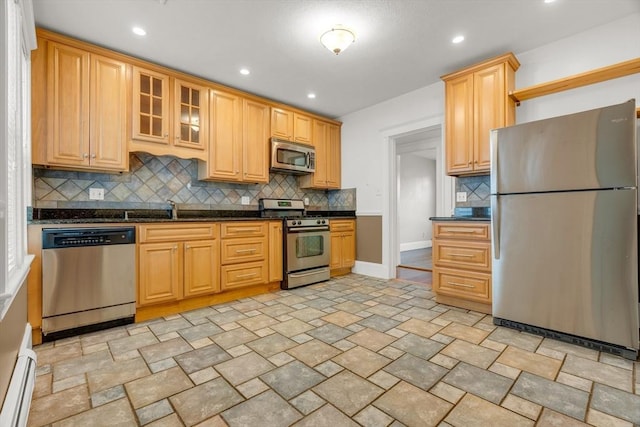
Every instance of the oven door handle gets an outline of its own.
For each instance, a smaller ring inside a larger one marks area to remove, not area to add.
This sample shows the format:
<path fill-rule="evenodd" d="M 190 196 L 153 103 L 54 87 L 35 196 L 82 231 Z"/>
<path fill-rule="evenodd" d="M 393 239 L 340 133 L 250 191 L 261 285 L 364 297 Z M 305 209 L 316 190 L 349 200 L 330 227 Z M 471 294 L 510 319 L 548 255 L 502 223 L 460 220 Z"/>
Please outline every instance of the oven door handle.
<path fill-rule="evenodd" d="M 309 276 L 319 274 L 317 273 L 325 271 L 328 269 L 325 267 L 322 268 L 313 270 L 313 271 L 301 273 L 289 273 L 289 276 L 294 277 L 296 278 Z"/>
<path fill-rule="evenodd" d="M 297 233 L 313 231 L 329 231 L 329 228 L 325 226 L 308 226 L 304 227 L 288 228 L 287 231 L 289 233 Z"/>

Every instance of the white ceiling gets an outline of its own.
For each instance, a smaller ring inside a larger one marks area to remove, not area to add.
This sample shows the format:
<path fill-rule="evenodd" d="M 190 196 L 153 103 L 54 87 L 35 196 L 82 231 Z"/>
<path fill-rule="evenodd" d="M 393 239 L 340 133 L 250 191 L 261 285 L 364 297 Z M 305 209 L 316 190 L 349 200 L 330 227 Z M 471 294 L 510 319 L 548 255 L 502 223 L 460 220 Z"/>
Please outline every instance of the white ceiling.
<path fill-rule="evenodd" d="M 440 76 L 465 66 L 508 51 L 522 52 L 640 11 L 640 0 L 558 0 L 548 5 L 539 0 L 33 0 L 35 17 L 37 25 L 266 97 L 331 117 L 338 117 L 439 81 Z M 335 24 L 343 24 L 356 32 L 356 42 L 337 57 L 320 44 L 319 35 Z M 136 36 L 130 30 L 135 25 L 146 28 L 147 37 Z M 459 33 L 467 38 L 462 44 L 453 45 L 450 40 Z M 251 69 L 250 76 L 241 76 L 238 71 L 242 66 Z M 307 99 L 309 91 L 318 94 L 316 99 Z"/>

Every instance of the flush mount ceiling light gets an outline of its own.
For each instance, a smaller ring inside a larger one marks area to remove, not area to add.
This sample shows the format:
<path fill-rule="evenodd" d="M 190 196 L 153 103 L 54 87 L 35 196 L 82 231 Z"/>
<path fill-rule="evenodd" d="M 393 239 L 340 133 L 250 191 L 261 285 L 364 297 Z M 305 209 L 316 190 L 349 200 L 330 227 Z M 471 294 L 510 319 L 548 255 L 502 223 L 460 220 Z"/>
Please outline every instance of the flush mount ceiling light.
<path fill-rule="evenodd" d="M 314 99 L 316 98 L 316 94 L 314 93 L 308 93 L 307 96 L 309 99 Z"/>
<path fill-rule="evenodd" d="M 354 32 L 337 24 L 336 26 L 322 34 L 320 38 L 321 43 L 329 50 L 337 55 L 349 47 L 355 40 L 355 36 Z"/>
<path fill-rule="evenodd" d="M 250 70 L 246 68 L 242 68 L 239 70 L 240 74 L 244 75 L 248 75 L 250 74 Z"/>
<path fill-rule="evenodd" d="M 132 30 L 133 33 L 137 35 L 142 36 L 146 35 L 146 31 L 143 28 L 139 27 L 133 27 Z"/>
<path fill-rule="evenodd" d="M 462 43 L 460 42 L 464 41 L 465 37 L 461 35 L 458 35 L 452 39 L 452 43 L 457 44 Z"/>

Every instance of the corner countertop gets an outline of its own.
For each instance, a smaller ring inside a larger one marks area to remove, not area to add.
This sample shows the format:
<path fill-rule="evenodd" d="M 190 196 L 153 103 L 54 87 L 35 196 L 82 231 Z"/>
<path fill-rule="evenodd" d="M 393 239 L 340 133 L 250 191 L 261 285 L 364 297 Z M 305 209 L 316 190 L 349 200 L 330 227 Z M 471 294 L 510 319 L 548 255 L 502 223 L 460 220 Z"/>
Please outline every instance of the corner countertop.
<path fill-rule="evenodd" d="M 454 214 L 449 217 L 430 217 L 429 219 L 432 221 L 485 221 L 487 222 L 491 220 L 491 211 L 490 207 L 458 207 L 454 209 Z"/>
<path fill-rule="evenodd" d="M 262 218 L 259 210 L 178 210 L 178 219 L 170 219 L 170 211 L 161 209 L 63 209 L 54 209 L 34 208 L 28 224 L 76 224 L 99 223 L 129 223 L 133 224 L 140 223 L 183 222 L 208 222 L 238 220 L 278 220 L 281 218 Z M 306 212 L 312 215 L 324 216 L 330 218 L 355 218 L 355 211 L 339 211 L 331 210 L 327 211 L 315 210 Z"/>

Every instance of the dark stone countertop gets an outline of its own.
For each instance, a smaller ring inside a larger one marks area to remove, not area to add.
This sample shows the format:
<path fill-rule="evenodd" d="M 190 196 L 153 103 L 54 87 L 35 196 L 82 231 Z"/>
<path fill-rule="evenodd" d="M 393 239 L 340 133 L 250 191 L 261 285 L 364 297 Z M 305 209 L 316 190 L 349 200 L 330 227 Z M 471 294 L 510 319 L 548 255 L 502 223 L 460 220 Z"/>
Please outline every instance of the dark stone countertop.
<path fill-rule="evenodd" d="M 447 217 L 430 217 L 429 219 L 432 221 L 491 221 L 491 211 L 490 207 L 458 207 L 454 209 L 454 215 Z"/>

